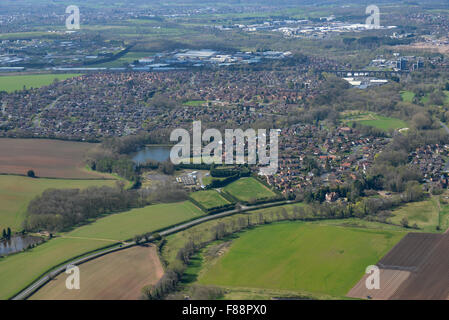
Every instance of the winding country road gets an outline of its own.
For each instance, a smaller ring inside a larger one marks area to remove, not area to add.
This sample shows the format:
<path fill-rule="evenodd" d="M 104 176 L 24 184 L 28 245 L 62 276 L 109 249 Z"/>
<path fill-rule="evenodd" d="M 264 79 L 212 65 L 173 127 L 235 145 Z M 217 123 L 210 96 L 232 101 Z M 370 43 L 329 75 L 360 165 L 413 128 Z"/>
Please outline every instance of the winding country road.
<path fill-rule="evenodd" d="M 79 265 L 86 262 L 116 251 L 125 249 L 136 245 L 136 242 L 120 243 L 116 246 L 93 253 L 83 257 L 75 259 L 49 272 L 43 276 L 11 299 L 14 300 L 23 300 L 27 298 L 53 278 L 59 274 L 66 271 L 69 266 Z M 176 233 L 202 223 L 239 213 L 241 213 L 258 209 L 273 207 L 293 203 L 296 201 L 287 200 L 289 201 L 282 201 L 250 206 L 241 206 L 241 209 L 236 209 L 206 216 L 175 226 L 168 228 L 158 233 L 162 236 L 165 236 Z M 150 241 L 154 240 L 153 236 L 149 240 Z"/>

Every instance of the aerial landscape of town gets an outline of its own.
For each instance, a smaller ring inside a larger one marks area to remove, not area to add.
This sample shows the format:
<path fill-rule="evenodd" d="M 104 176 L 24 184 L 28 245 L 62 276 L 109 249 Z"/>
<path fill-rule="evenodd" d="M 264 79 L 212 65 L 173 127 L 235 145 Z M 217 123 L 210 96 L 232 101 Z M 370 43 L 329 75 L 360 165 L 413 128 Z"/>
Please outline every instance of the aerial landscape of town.
<path fill-rule="evenodd" d="M 449 301 L 449 4 L 444 0 L 410 1 L 250 0 L 196 1 L 131 0 L 126 2 L 83 0 L 0 0 L 0 300 L 142 300 L 182 301 L 175 313 L 181 316 L 275 316 L 276 302 L 295 303 L 314 300 L 444 300 Z M 218 308 L 193 303 L 206 300 L 236 301 Z"/>

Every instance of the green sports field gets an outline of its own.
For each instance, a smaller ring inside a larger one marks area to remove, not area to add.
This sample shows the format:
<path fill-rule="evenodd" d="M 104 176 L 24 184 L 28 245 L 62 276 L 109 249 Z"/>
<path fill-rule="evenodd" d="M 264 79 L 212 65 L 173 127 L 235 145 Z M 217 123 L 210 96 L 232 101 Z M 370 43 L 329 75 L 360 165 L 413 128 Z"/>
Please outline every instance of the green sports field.
<path fill-rule="evenodd" d="M 115 186 L 116 180 L 79 180 L 57 179 L 35 179 L 22 176 L 6 175 L 0 175 L 0 229 L 10 227 L 13 231 L 17 231 L 21 230 L 23 220 L 24 220 L 28 204 L 34 197 L 41 194 L 44 190 L 52 188 L 60 189 L 67 188 L 86 188 L 90 186 L 100 186 L 104 185 L 111 186 Z"/>
<path fill-rule="evenodd" d="M 227 287 L 263 288 L 277 290 L 286 290 L 343 297 L 360 279 L 363 275 L 367 266 L 375 264 L 384 255 L 404 236 L 404 232 L 387 231 L 304 223 L 282 223 L 260 227 L 244 233 L 234 241 L 228 252 L 201 274 L 198 280 L 199 284 L 217 285 Z"/>
<path fill-rule="evenodd" d="M 24 86 L 28 89 L 33 88 L 39 88 L 51 84 L 55 79 L 62 80 L 74 77 L 80 74 L 35 74 L 33 75 L 16 75 L 0 76 L 0 91 L 4 91 L 11 92 L 18 90 L 22 90 Z"/>
<path fill-rule="evenodd" d="M 232 203 L 219 194 L 219 192 L 215 190 L 204 190 L 206 191 L 201 191 L 195 192 L 190 195 L 193 199 L 202 205 L 207 209 L 213 208 L 225 205 Z"/>
<path fill-rule="evenodd" d="M 182 202 L 180 203 L 152 205 L 144 208 L 131 210 L 124 213 L 114 214 L 98 220 L 92 224 L 81 227 L 71 232 L 63 234 L 31 250 L 0 259 L 0 300 L 9 298 L 38 278 L 41 275 L 53 267 L 79 255 L 116 243 L 120 240 L 125 240 L 135 235 L 153 231 L 197 217 L 204 213 L 190 202 Z"/>
<path fill-rule="evenodd" d="M 277 196 L 274 192 L 254 178 L 250 177 L 251 178 L 242 178 L 230 184 L 223 188 L 227 192 L 236 198 L 243 201 L 249 201 L 253 199 L 258 199 L 272 197 Z"/>
<path fill-rule="evenodd" d="M 382 116 L 374 113 L 364 113 L 351 117 L 353 118 L 347 121 L 351 122 L 353 121 L 359 123 L 363 125 L 371 126 L 382 130 L 399 129 L 408 127 L 407 123 L 400 119 Z"/>

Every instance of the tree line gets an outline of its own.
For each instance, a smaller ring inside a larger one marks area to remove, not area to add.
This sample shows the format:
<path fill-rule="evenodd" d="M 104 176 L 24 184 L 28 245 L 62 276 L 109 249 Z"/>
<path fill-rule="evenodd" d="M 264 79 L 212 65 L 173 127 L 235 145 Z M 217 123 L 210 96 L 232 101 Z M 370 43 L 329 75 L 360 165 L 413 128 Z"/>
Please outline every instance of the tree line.
<path fill-rule="evenodd" d="M 104 186 L 100 187 L 95 186 L 84 189 L 49 189 L 43 192 L 43 194 L 33 199 L 30 203 L 27 210 L 27 215 L 24 224 L 24 229 L 30 231 L 48 230 L 53 232 L 66 230 L 73 227 L 106 214 L 126 211 L 132 208 L 142 207 L 153 203 L 162 202 L 175 202 L 187 199 L 187 194 L 182 188 L 175 184 L 167 183 L 161 188 L 157 188 L 141 190 L 125 189 L 123 183 L 117 183 L 117 186 L 113 187 Z"/>

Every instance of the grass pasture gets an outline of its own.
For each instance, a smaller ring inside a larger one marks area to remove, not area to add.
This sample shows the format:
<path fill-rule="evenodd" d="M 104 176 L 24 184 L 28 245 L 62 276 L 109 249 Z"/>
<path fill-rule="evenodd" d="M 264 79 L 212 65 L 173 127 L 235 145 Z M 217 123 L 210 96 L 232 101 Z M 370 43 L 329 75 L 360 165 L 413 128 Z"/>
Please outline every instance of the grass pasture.
<path fill-rule="evenodd" d="M 9 150 L 0 154 L 0 173 L 26 175 L 28 170 L 32 169 L 38 177 L 54 178 L 83 179 L 97 179 L 112 176 L 97 172 L 85 170 L 84 162 L 84 157 L 88 150 L 94 148 L 96 144 L 80 142 L 42 139 L 22 139 L 0 138 L 0 150 Z"/>
<path fill-rule="evenodd" d="M 39 195 L 47 189 L 54 188 L 58 189 L 69 188 L 86 188 L 92 186 L 99 186 L 104 185 L 111 186 L 115 185 L 116 180 L 80 180 L 58 179 L 35 179 L 21 176 L 7 175 L 0 175 L 0 229 L 10 227 L 13 231 L 17 231 L 21 230 L 23 222 L 29 202 L 35 197 Z"/>
<path fill-rule="evenodd" d="M 30 250 L 0 259 L 0 300 L 9 298 L 28 285 L 50 269 L 76 256 L 131 238 L 135 235 L 158 230 L 203 215 L 202 211 L 187 201 L 178 203 L 153 205 L 138 209 L 134 209 L 123 213 L 114 214 L 100 219 L 91 224 L 80 227 L 68 233 L 64 233 L 53 239 Z"/>
<path fill-rule="evenodd" d="M 39 88 L 48 85 L 52 83 L 56 80 L 63 80 L 81 75 L 79 74 L 33 74 L 31 75 L 14 75 L 0 76 L 0 91 L 13 92 L 17 90 L 19 91 L 23 89 L 24 85 L 27 89 L 34 88 Z"/>
<path fill-rule="evenodd" d="M 124 213 L 113 214 L 101 219 L 99 219 L 92 223 L 78 228 L 63 235 L 64 237 L 85 238 L 89 238 L 93 239 L 102 238 L 118 241 L 124 241 L 131 238 L 136 235 L 154 231 L 202 216 L 204 213 L 189 201 L 165 204 L 159 204 L 133 209 Z"/>
<path fill-rule="evenodd" d="M 184 102 L 183 105 L 188 106 L 196 107 L 203 106 L 207 104 L 207 101 L 197 100 L 192 100 L 190 101 Z"/>
<path fill-rule="evenodd" d="M 360 124 L 374 127 L 383 130 L 387 131 L 391 129 L 395 130 L 408 127 L 407 123 L 400 119 L 382 116 L 374 113 L 368 112 L 370 113 L 354 113 L 346 115 L 343 121 L 349 125 L 354 122 L 360 123 Z"/>
<path fill-rule="evenodd" d="M 253 199 L 258 199 L 272 197 L 277 196 L 274 192 L 254 178 L 250 177 L 245 177 L 231 183 L 223 188 L 224 190 L 236 198 L 242 201 L 250 201 Z"/>
<path fill-rule="evenodd" d="M 439 216 L 438 197 L 433 198 L 425 201 L 409 203 L 397 209 L 392 212 L 394 216 L 388 219 L 389 221 L 395 224 L 401 224 L 401 220 L 406 217 L 410 226 L 416 223 L 419 228 L 426 232 L 436 232 L 436 228 L 439 224 L 440 217 Z"/>
<path fill-rule="evenodd" d="M 144 286 L 154 284 L 162 277 L 164 271 L 155 246 L 136 246 L 131 248 L 111 253 L 94 260 L 85 263 L 79 266 L 81 275 L 80 290 L 67 290 L 65 284 L 67 275 L 63 273 L 59 275 L 43 287 L 31 297 L 31 300 L 138 300 L 141 296 L 141 290 Z"/>
<path fill-rule="evenodd" d="M 400 92 L 402 100 L 406 102 L 412 103 L 415 96 L 415 94 L 411 91 L 402 91 Z"/>
<path fill-rule="evenodd" d="M 224 198 L 218 191 L 214 190 L 203 190 L 205 191 L 200 191 L 190 194 L 191 199 L 192 198 L 199 203 L 205 207 L 203 208 L 209 209 L 214 208 L 225 205 L 230 204 L 231 202 Z"/>
<path fill-rule="evenodd" d="M 356 284 L 364 273 L 367 266 L 374 264 L 396 244 L 404 236 L 403 232 L 388 231 L 314 224 L 298 223 L 280 223 L 275 225 L 259 227 L 243 233 L 238 239 L 234 240 L 229 250 L 213 264 L 204 269 L 197 280 L 199 284 L 223 286 L 233 288 L 257 288 L 294 291 L 301 293 L 321 294 L 342 297 Z"/>

